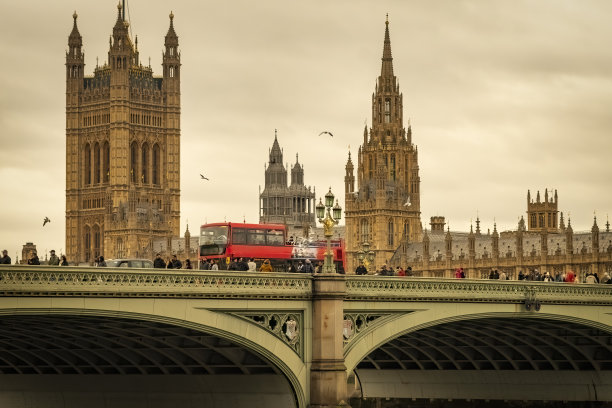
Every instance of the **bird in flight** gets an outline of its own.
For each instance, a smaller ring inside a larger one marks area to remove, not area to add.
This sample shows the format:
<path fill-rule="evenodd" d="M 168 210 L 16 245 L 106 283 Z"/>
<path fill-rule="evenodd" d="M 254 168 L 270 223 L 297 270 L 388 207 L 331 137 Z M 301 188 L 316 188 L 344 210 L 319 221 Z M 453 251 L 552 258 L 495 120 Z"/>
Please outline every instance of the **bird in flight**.
<path fill-rule="evenodd" d="M 328 131 L 324 131 L 320 133 L 319 136 L 325 134 L 327 134 L 331 136 L 332 138 L 333 136 L 334 135 L 330 132 Z"/>
<path fill-rule="evenodd" d="M 208 180 L 210 180 L 208 178 L 201 174 L 200 175 L 201 179 Z"/>
<path fill-rule="evenodd" d="M 43 227 L 48 223 L 51 221 L 48 217 L 45 217 L 43 221 Z"/>
<path fill-rule="evenodd" d="M 409 198 L 408 196 L 406 203 L 404 203 L 404 206 L 411 206 L 410 196 Z"/>

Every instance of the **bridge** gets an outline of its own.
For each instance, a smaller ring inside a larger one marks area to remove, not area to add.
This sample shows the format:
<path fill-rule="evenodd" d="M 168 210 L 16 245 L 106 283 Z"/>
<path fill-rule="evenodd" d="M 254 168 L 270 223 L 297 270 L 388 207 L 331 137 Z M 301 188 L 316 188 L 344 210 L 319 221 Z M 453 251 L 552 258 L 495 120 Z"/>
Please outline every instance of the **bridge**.
<path fill-rule="evenodd" d="M 107 268 L 1 265 L 0 270 L 0 407 L 165 407 L 178 404 L 182 407 L 335 407 L 352 400 L 384 398 L 483 400 L 612 401 L 612 285 L 598 285 L 503 281 L 270 273 L 177 271 Z"/>

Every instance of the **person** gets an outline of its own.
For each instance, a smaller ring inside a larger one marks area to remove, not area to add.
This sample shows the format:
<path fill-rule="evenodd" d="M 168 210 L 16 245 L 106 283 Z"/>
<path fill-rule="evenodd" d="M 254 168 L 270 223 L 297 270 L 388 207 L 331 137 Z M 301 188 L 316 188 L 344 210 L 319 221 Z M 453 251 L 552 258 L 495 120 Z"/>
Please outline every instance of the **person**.
<path fill-rule="evenodd" d="M 176 254 L 173 254 L 172 259 L 172 269 L 181 269 L 182 267 L 182 262 L 178 259 Z"/>
<path fill-rule="evenodd" d="M 302 273 L 306 273 L 310 274 L 314 273 L 314 269 L 311 263 L 310 259 L 306 259 L 301 271 Z"/>
<path fill-rule="evenodd" d="M 210 265 L 210 270 L 217 271 L 219 270 L 217 260 L 213 260 L 211 266 Z"/>
<path fill-rule="evenodd" d="M 251 272 L 255 272 L 257 268 L 257 266 L 254 260 L 254 258 L 250 258 L 248 262 L 248 271 Z"/>
<path fill-rule="evenodd" d="M 292 237 L 291 235 L 290 237 L 286 244 L 289 245 L 293 245 L 295 244 L 294 239 L 293 235 Z"/>
<path fill-rule="evenodd" d="M 406 276 L 405 270 L 399 266 L 397 267 L 396 276 L 402 276 L 402 277 Z"/>
<path fill-rule="evenodd" d="M 501 280 L 507 280 L 507 276 L 505 272 L 502 269 L 502 272 L 498 274 L 498 279 Z"/>
<path fill-rule="evenodd" d="M 297 271 L 295 266 L 291 261 L 289 264 L 288 272 L 293 273 Z M 249 264 L 250 266 L 250 261 Z"/>
<path fill-rule="evenodd" d="M 543 279 L 543 281 L 546 282 L 551 282 L 553 281 L 552 277 L 551 277 L 549 272 L 548 271 L 544 274 Z"/>
<path fill-rule="evenodd" d="M 193 269 L 190 259 L 186 259 L 185 262 L 185 269 Z"/>
<path fill-rule="evenodd" d="M 405 275 L 408 277 L 413 276 L 412 267 L 408 266 L 410 267 L 407 267 L 405 271 Z"/>
<path fill-rule="evenodd" d="M 40 262 L 36 252 L 33 252 L 27 262 L 28 265 L 40 265 Z"/>
<path fill-rule="evenodd" d="M 273 269 L 270 263 L 269 259 L 266 259 L 261 266 L 260 269 L 261 272 L 273 272 Z"/>
<path fill-rule="evenodd" d="M 203 270 L 210 270 L 211 268 L 211 262 L 206 258 L 204 258 L 200 263 L 200 269 Z"/>
<path fill-rule="evenodd" d="M 173 265 L 172 260 L 173 259 L 169 258 L 166 264 L 166 268 L 169 269 L 173 269 Z"/>
<path fill-rule="evenodd" d="M 595 283 L 600 283 L 599 277 L 597 273 L 598 272 L 593 272 L 594 280 L 595 278 Z"/>
<path fill-rule="evenodd" d="M 612 280 L 609 275 L 608 272 L 605 272 L 600 281 L 601 284 L 611 284 L 612 282 Z"/>
<path fill-rule="evenodd" d="M 576 276 L 574 272 L 574 271 L 571 270 L 566 273 L 565 282 L 569 283 L 573 283 L 575 280 Z"/>
<path fill-rule="evenodd" d="M 60 262 L 55 252 L 56 251 L 52 249 L 50 252 L 50 257 L 48 261 L 48 265 L 57 266 L 58 266 Z"/>
<path fill-rule="evenodd" d="M 523 272 L 524 271 L 520 270 L 518 276 L 518 280 L 521 281 L 526 279 L 526 277 Z"/>
<path fill-rule="evenodd" d="M 3 255 L 0 259 L 0 264 L 11 264 L 11 259 L 8 255 L 8 253 L 6 249 L 2 251 L 2 255 Z"/>
<path fill-rule="evenodd" d="M 241 271 L 249 271 L 249 266 L 245 258 L 239 258 L 238 265 L 238 270 Z"/>
<path fill-rule="evenodd" d="M 236 260 L 236 258 L 233 258 L 230 263 L 228 267 L 228 271 L 229 270 L 237 271 L 238 269 L 238 264 Z"/>
<path fill-rule="evenodd" d="M 303 267 L 303 263 L 300 259 L 299 263 L 298 261 L 297 272 L 302 272 Z"/>
<path fill-rule="evenodd" d="M 107 265 L 105 261 L 103 256 L 99 256 L 97 266 L 100 267 L 106 267 Z"/>
<path fill-rule="evenodd" d="M 393 274 L 393 272 L 388 270 L 386 263 L 385 265 L 384 263 L 381 269 L 378 274 L 381 276 L 392 276 Z"/>
<path fill-rule="evenodd" d="M 364 265 L 363 261 L 360 261 L 358 266 L 355 271 L 355 274 L 358 275 L 366 275 L 368 272 L 365 266 Z"/>
<path fill-rule="evenodd" d="M 69 266 L 69 263 L 68 263 L 65 255 L 61 255 L 60 262 L 60 266 Z"/>
<path fill-rule="evenodd" d="M 157 252 L 156 257 L 154 260 L 154 268 L 166 268 L 166 264 L 164 260 L 162 258 L 160 253 L 158 253 Z"/>
<path fill-rule="evenodd" d="M 592 273 L 588 273 L 585 280 L 585 283 L 590 284 L 595 284 L 596 282 L 595 277 Z"/>
<path fill-rule="evenodd" d="M 489 279 L 495 279 L 495 276 L 494 269 L 492 269 L 490 270 Z"/>

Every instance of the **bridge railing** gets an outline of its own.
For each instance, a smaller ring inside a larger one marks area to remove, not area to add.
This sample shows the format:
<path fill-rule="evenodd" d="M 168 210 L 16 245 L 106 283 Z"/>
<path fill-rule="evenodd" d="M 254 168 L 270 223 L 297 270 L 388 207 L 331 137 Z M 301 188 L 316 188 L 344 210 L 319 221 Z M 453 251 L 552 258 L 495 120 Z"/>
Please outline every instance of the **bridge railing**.
<path fill-rule="evenodd" d="M 107 296 L 130 297 L 195 297 L 293 299 L 306 299 L 312 296 L 312 279 L 310 275 L 278 273 L 260 273 L 217 271 L 177 270 L 122 268 L 70 267 L 13 265 L 0 265 L 0 296 Z"/>
<path fill-rule="evenodd" d="M 596 284 L 585 284 L 521 281 L 508 281 L 488 280 L 420 278 L 354 276 L 347 276 L 346 284 L 347 300 L 369 300 L 378 299 L 382 301 L 396 300 L 401 301 L 478 302 L 513 303 L 522 303 L 528 300 L 544 303 L 567 304 L 612 305 L 612 285 Z"/>

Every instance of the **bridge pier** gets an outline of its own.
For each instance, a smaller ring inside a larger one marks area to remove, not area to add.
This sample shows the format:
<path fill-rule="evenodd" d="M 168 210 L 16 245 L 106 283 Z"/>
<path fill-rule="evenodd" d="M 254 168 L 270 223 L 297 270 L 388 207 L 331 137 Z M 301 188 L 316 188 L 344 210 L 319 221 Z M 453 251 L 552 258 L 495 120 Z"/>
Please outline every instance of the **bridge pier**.
<path fill-rule="evenodd" d="M 312 304 L 313 312 L 312 349 L 311 380 L 310 385 L 310 408 L 347 407 L 347 383 L 346 368 L 344 363 L 343 340 L 343 302 L 346 295 L 346 284 L 344 275 L 332 274 L 316 274 L 313 280 L 313 299 Z"/>

